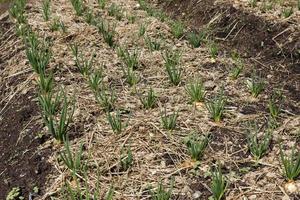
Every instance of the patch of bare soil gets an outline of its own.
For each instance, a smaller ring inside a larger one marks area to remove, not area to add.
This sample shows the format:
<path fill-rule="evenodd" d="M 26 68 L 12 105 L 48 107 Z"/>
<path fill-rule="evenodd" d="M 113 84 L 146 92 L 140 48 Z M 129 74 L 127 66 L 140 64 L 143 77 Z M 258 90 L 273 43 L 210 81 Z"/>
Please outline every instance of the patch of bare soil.
<path fill-rule="evenodd" d="M 17 65 L 12 65 L 20 55 L 20 47 L 14 46 L 18 40 L 16 36 L 10 31 L 14 30 L 12 25 L 8 20 L 7 16 L 1 19 L 1 27 L 3 32 L 0 36 L 0 71 L 1 75 L 0 80 L 0 158 L 0 199 L 5 199 L 10 190 L 15 187 L 19 188 L 23 197 L 27 200 L 35 187 L 39 188 L 40 192 L 44 190 L 47 175 L 52 170 L 49 164 L 46 160 L 51 152 L 49 148 L 40 149 L 39 146 L 45 142 L 45 137 L 38 137 L 38 134 L 43 130 L 40 122 L 39 111 L 36 99 L 36 95 L 33 88 L 24 87 L 25 91 L 21 89 L 30 74 L 25 72 L 19 73 L 22 68 Z"/>
<path fill-rule="evenodd" d="M 25 95 L 18 95 L 14 100 L 4 111 L 1 115 L 0 126 L 0 153 L 1 151 L 0 160 L 1 160 L 0 167 L 1 176 L 0 189 L 0 199 L 4 199 L 10 190 L 14 187 L 20 187 L 23 197 L 28 198 L 30 192 L 32 193 L 34 187 L 43 188 L 46 181 L 46 176 L 50 171 L 51 169 L 46 161 L 46 159 L 50 152 L 49 149 L 42 150 L 38 150 L 39 145 L 44 142 L 44 138 L 37 138 L 38 133 L 42 130 L 40 124 L 36 123 L 35 117 L 38 113 L 36 102 L 33 102 L 33 94 L 27 94 Z M 0 108 L 4 108 L 2 104 Z"/>

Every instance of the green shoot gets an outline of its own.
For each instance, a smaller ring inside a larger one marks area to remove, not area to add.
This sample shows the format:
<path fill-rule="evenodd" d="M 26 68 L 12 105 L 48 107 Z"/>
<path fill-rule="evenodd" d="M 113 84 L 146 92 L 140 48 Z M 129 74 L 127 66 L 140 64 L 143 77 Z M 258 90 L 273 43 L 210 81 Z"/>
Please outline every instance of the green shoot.
<path fill-rule="evenodd" d="M 205 99 L 206 92 L 205 89 L 203 82 L 200 80 L 195 80 L 187 84 L 187 85 L 185 89 L 191 100 L 191 102 L 203 102 Z"/>
<path fill-rule="evenodd" d="M 227 101 L 223 93 L 223 89 L 222 88 L 219 92 L 219 94 L 212 99 L 207 101 L 205 104 L 207 109 L 210 114 L 212 119 L 216 122 L 220 122 L 223 116 L 224 111 L 225 109 L 225 105 Z"/>
<path fill-rule="evenodd" d="M 54 86 L 53 83 L 54 81 L 52 72 L 49 76 L 47 76 L 43 73 L 42 72 L 39 76 L 39 80 L 38 78 L 37 82 L 39 86 L 40 92 L 42 94 L 47 94 L 52 92 Z"/>
<path fill-rule="evenodd" d="M 54 18 L 50 26 L 50 30 L 53 31 L 58 31 L 60 27 L 60 21 L 58 17 L 54 17 Z"/>
<path fill-rule="evenodd" d="M 244 63 L 242 59 L 240 57 L 238 53 L 234 52 L 232 55 L 232 58 L 234 62 L 235 67 L 234 65 L 234 67 L 230 72 L 230 78 L 234 79 L 234 80 L 238 78 L 244 68 Z"/>
<path fill-rule="evenodd" d="M 99 32 L 101 32 L 105 41 L 110 47 L 114 47 L 115 46 L 114 41 L 114 37 L 116 33 L 115 29 L 115 25 L 111 27 L 110 26 L 108 23 L 109 22 L 101 21 L 101 23 L 97 25 L 98 27 Z"/>
<path fill-rule="evenodd" d="M 257 0 L 248 0 L 250 6 L 253 8 L 257 6 Z"/>
<path fill-rule="evenodd" d="M 140 98 L 141 103 L 142 103 L 144 108 L 146 109 L 150 109 L 155 107 L 157 101 L 157 97 L 152 88 L 151 87 L 147 94 L 148 95 L 143 98 Z"/>
<path fill-rule="evenodd" d="M 93 25 L 95 24 L 95 21 L 94 16 L 92 10 L 88 9 L 87 10 L 85 13 L 85 20 L 88 24 Z"/>
<path fill-rule="evenodd" d="M 254 130 L 250 130 L 248 134 L 248 146 L 250 153 L 254 156 L 255 160 L 258 160 L 264 156 L 269 148 L 270 143 L 272 138 L 272 134 L 271 134 L 270 130 L 269 130 L 263 134 L 262 138 L 259 141 L 258 136 L 258 132 L 257 125 L 255 125 L 254 128 L 255 128 Z"/>
<path fill-rule="evenodd" d="M 139 57 L 139 53 L 137 49 L 133 49 L 135 50 L 131 53 L 126 49 L 120 46 L 119 48 L 118 46 L 117 53 L 118 55 L 123 61 L 127 67 L 134 70 L 138 68 L 139 60 L 138 62 Z"/>
<path fill-rule="evenodd" d="M 173 185 L 174 185 L 174 181 L 171 182 L 171 186 L 168 191 L 165 189 L 162 183 L 162 181 L 160 181 L 158 185 L 158 187 L 155 191 L 151 191 L 151 199 L 154 200 L 170 200 L 172 195 Z"/>
<path fill-rule="evenodd" d="M 128 67 L 124 67 L 122 68 L 125 78 L 126 76 L 126 81 L 130 86 L 134 86 L 135 85 L 139 82 L 140 78 L 139 77 L 132 68 Z"/>
<path fill-rule="evenodd" d="M 126 171 L 132 166 L 133 162 L 133 157 L 132 152 L 130 147 L 129 147 L 126 152 L 126 154 L 121 155 L 120 164 L 121 165 L 121 169 L 122 171 Z"/>
<path fill-rule="evenodd" d="M 85 76 L 89 75 L 92 68 L 93 61 L 94 57 L 94 55 L 93 54 L 89 61 L 83 58 L 82 52 L 79 52 L 79 49 L 77 44 L 71 44 L 70 48 L 71 48 L 73 56 L 74 56 L 75 65 L 80 73 L 84 76 Z"/>
<path fill-rule="evenodd" d="M 243 69 L 243 67 L 241 66 L 235 66 L 230 72 L 230 78 L 234 79 L 234 80 L 238 78 L 241 73 Z"/>
<path fill-rule="evenodd" d="M 107 117 L 108 121 L 111 126 L 112 129 L 114 133 L 120 134 L 121 133 L 123 129 L 127 127 L 128 122 L 125 124 L 123 124 L 121 117 L 120 111 L 116 111 L 116 113 L 117 114 L 113 115 L 109 112 L 108 111 Z"/>
<path fill-rule="evenodd" d="M 64 94 L 61 92 L 56 94 L 55 98 L 54 95 L 53 91 L 49 91 L 49 93 L 43 94 L 44 93 L 39 93 L 38 100 L 39 98 L 39 103 L 42 110 L 43 119 L 46 119 L 51 116 L 54 116 L 57 112 L 61 103 L 62 94 Z"/>
<path fill-rule="evenodd" d="M 258 75 L 253 74 L 251 79 L 246 80 L 246 84 L 247 86 L 250 91 L 250 92 L 253 97 L 257 98 L 260 93 L 264 90 L 264 84 L 265 84 L 261 77 L 257 76 Z"/>
<path fill-rule="evenodd" d="M 37 37 L 33 32 L 29 33 L 26 39 L 27 46 L 26 51 L 27 58 L 34 71 L 38 74 L 45 73 L 46 68 L 48 65 L 52 55 L 49 49 L 48 44 L 45 43 L 47 42 L 40 43 Z"/>
<path fill-rule="evenodd" d="M 105 110 L 108 111 L 112 111 L 114 109 L 114 105 L 117 99 L 117 98 L 114 91 L 112 89 L 110 93 L 104 89 L 94 93 L 95 95 L 96 100 L 101 107 Z"/>
<path fill-rule="evenodd" d="M 108 0 L 98 0 L 98 3 L 101 9 L 104 9 L 106 5 L 107 1 Z"/>
<path fill-rule="evenodd" d="M 209 46 L 209 50 L 212 58 L 215 59 L 217 58 L 218 54 L 218 47 L 216 43 L 215 42 L 211 42 Z"/>
<path fill-rule="evenodd" d="M 104 200 L 113 200 L 113 197 L 115 192 L 113 187 L 111 186 L 109 190 L 110 191 L 107 191 L 106 195 Z"/>
<path fill-rule="evenodd" d="M 127 18 L 128 22 L 132 24 L 134 24 L 136 20 L 137 17 L 133 15 L 128 15 Z"/>
<path fill-rule="evenodd" d="M 295 145 L 292 150 L 291 155 L 287 155 L 283 153 L 282 147 L 280 145 L 280 154 L 282 165 L 283 170 L 287 180 L 290 181 L 294 181 L 300 174 L 300 151 L 295 152 Z"/>
<path fill-rule="evenodd" d="M 65 150 L 59 154 L 61 159 L 68 168 L 69 169 L 74 173 L 78 173 L 83 168 L 82 164 L 83 148 L 83 144 L 81 144 L 78 150 L 75 154 L 72 153 L 69 140 L 67 136 L 64 140 L 64 144 Z"/>
<path fill-rule="evenodd" d="M 212 177 L 211 190 L 213 194 L 213 199 L 216 200 L 221 200 L 225 193 L 225 191 L 227 187 L 227 183 L 222 173 L 220 164 L 218 164 L 218 168 L 214 169 L 216 170 L 212 172 Z"/>
<path fill-rule="evenodd" d="M 292 6 L 290 7 L 284 8 L 282 11 L 282 15 L 285 19 L 286 18 L 290 17 L 293 13 L 293 7 Z"/>
<path fill-rule="evenodd" d="M 206 38 L 206 34 L 205 32 L 195 33 L 197 32 L 192 32 L 190 33 L 189 33 L 187 37 L 188 37 L 188 39 L 189 43 L 193 46 L 192 47 L 196 48 L 200 47 L 202 43 L 203 43 Z"/>
<path fill-rule="evenodd" d="M 71 103 L 67 101 L 67 98 L 63 92 L 63 106 L 59 117 L 58 118 L 46 110 L 44 110 L 44 119 L 45 123 L 47 126 L 49 131 L 53 136 L 55 139 L 61 142 L 64 140 L 67 134 L 70 123 L 71 123 L 75 108 L 74 105 L 70 112 L 68 112 L 70 104 Z M 45 105 L 41 106 L 44 107 L 45 107 Z M 54 106 L 50 107 L 53 108 L 53 107 Z"/>
<path fill-rule="evenodd" d="M 147 25 L 141 24 L 139 27 L 139 29 L 138 36 L 141 37 L 145 35 L 147 27 L 145 26 Z"/>
<path fill-rule="evenodd" d="M 155 17 L 159 19 L 161 22 L 165 22 L 168 17 L 164 12 L 165 11 L 155 10 L 157 11 L 153 10 L 150 10 L 149 8 L 149 12 L 153 12 L 151 14 Z"/>
<path fill-rule="evenodd" d="M 70 0 L 73 7 L 76 13 L 76 15 L 81 16 L 83 14 L 84 10 L 84 4 L 83 0 Z"/>
<path fill-rule="evenodd" d="M 167 113 L 165 108 L 164 113 L 161 113 L 161 120 L 163 128 L 169 130 L 173 130 L 175 129 L 178 116 L 178 111 L 174 111 L 173 114 L 169 115 Z"/>
<path fill-rule="evenodd" d="M 274 91 L 268 103 L 269 112 L 271 117 L 274 119 L 278 118 L 279 115 L 281 111 L 281 105 L 283 101 L 283 97 L 281 92 L 279 91 Z"/>
<path fill-rule="evenodd" d="M 109 8 L 108 7 L 108 12 L 109 16 L 113 16 L 118 20 L 120 21 L 123 17 L 123 13 L 121 8 L 117 5 L 114 3 L 113 2 Z"/>
<path fill-rule="evenodd" d="M 262 2 L 262 4 L 261 11 L 265 13 L 270 10 L 272 10 L 274 6 L 274 2 Z"/>
<path fill-rule="evenodd" d="M 166 51 L 163 57 L 165 61 L 165 67 L 170 80 L 174 85 L 179 85 L 179 84 L 181 80 L 181 74 L 182 70 L 177 66 L 180 64 L 181 57 L 181 54 L 177 51 L 172 52 L 170 51 Z"/>
<path fill-rule="evenodd" d="M 12 17 L 15 18 L 18 24 L 25 24 L 27 20 L 26 16 L 24 14 L 25 12 L 26 0 L 18 0 L 14 1 L 14 2 L 10 8 L 9 12 Z"/>
<path fill-rule="evenodd" d="M 89 82 L 89 85 L 93 92 L 96 93 L 100 91 L 100 86 L 103 80 L 103 77 L 102 70 L 98 70 L 95 72 L 90 74 L 88 82 Z"/>
<path fill-rule="evenodd" d="M 153 39 L 147 36 L 145 36 L 144 39 L 146 45 L 150 50 L 150 51 L 154 52 L 152 51 L 159 51 L 161 47 L 161 42 L 156 39 Z"/>
<path fill-rule="evenodd" d="M 50 4 L 51 4 L 50 0 L 43 0 L 42 7 L 42 11 L 44 20 L 47 21 L 49 20 L 51 11 L 50 8 Z"/>
<path fill-rule="evenodd" d="M 191 135 L 185 139 L 185 143 L 188 149 L 189 154 L 190 154 L 192 159 L 195 161 L 200 161 L 202 158 L 205 150 L 208 144 L 209 140 L 209 135 L 206 136 L 201 138 L 195 134 Z"/>
<path fill-rule="evenodd" d="M 63 33 L 66 33 L 67 32 L 67 28 L 62 20 L 59 21 L 59 26 Z"/>
<path fill-rule="evenodd" d="M 22 196 L 21 189 L 18 187 L 13 187 L 8 193 L 6 197 L 6 200 L 11 200 L 20 199 L 24 199 Z"/>
<path fill-rule="evenodd" d="M 174 37 L 178 39 L 181 38 L 184 34 L 184 25 L 179 21 L 174 21 L 171 26 L 171 31 L 174 36 L 176 36 Z"/>

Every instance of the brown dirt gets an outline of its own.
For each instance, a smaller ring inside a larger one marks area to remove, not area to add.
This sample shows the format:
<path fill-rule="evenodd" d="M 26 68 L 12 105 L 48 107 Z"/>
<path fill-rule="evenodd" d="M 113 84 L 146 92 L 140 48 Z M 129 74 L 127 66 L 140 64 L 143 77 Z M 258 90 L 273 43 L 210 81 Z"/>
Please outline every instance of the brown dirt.
<path fill-rule="evenodd" d="M 14 41 L 17 41 L 17 37 L 13 34 L 6 34 L 0 38 L 0 47 L 1 51 L 0 58 L 0 70 L 1 74 L 0 83 L 0 111 L 0 160 L 0 199 L 5 199 L 9 191 L 14 187 L 20 187 L 23 198 L 28 199 L 29 194 L 33 192 L 33 188 L 37 186 L 42 194 L 43 192 L 47 174 L 52 170 L 46 160 L 51 152 L 49 148 L 39 149 L 41 144 L 46 140 L 45 136 L 38 138 L 37 135 L 41 132 L 42 128 L 39 115 L 39 109 L 36 100 L 36 94 L 33 88 L 23 91 L 18 90 L 20 85 L 25 82 L 30 73 L 22 73 L 18 75 L 8 78 L 7 70 L 18 71 L 18 69 L 13 69 L 14 65 L 10 65 L 11 61 L 20 56 L 20 49 L 16 51 L 16 48 L 7 45 Z M 0 29 L 5 33 L 12 28 L 12 24 L 6 16 L 0 20 Z M 18 89 L 17 93 L 8 103 L 6 98 L 11 95 Z M 6 8 L 1 3 L 0 13 Z"/>
<path fill-rule="evenodd" d="M 9 191 L 14 187 L 18 187 L 22 190 L 22 194 L 26 199 L 35 186 L 36 186 L 42 189 L 46 181 L 46 175 L 52 170 L 46 160 L 50 152 L 50 149 L 38 150 L 39 145 L 44 142 L 45 138 L 37 138 L 37 134 L 41 131 L 41 125 L 37 123 L 34 117 L 38 115 L 38 108 L 36 104 L 33 100 L 35 94 L 29 93 L 24 95 L 22 94 L 15 98 L 5 110 L 0 121 L 0 150 L 1 154 L 0 159 L 2 161 L 0 164 L 1 179 L 0 186 L 0 199 L 4 199 Z"/>

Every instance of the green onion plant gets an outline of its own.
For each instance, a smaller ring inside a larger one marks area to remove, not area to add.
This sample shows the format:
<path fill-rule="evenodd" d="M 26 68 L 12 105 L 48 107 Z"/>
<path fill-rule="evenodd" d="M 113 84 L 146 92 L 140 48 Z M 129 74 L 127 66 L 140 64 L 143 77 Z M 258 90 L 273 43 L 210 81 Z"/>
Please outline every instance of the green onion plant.
<path fill-rule="evenodd" d="M 212 180 L 211 185 L 211 190 L 213 194 L 213 196 L 212 196 L 214 200 L 221 200 L 223 197 L 225 193 L 227 186 L 227 182 L 225 178 L 222 173 L 221 169 L 221 165 L 219 163 L 217 168 L 212 172 L 212 177 L 211 175 Z"/>
<path fill-rule="evenodd" d="M 283 151 L 281 145 L 280 147 L 280 156 L 282 164 L 282 168 L 285 176 L 288 181 L 294 181 L 300 174 L 300 151 L 296 151 L 296 146 L 294 146 L 290 155 L 285 154 Z"/>
<path fill-rule="evenodd" d="M 186 91 L 190 98 L 190 101 L 193 102 L 204 102 L 206 93 L 204 85 L 202 81 L 200 80 L 194 80 L 187 84 L 186 88 L 185 86 Z"/>
<path fill-rule="evenodd" d="M 219 92 L 219 94 L 213 98 L 209 100 L 208 99 L 205 103 L 207 109 L 210 114 L 212 119 L 216 122 L 220 122 L 222 118 L 224 113 L 225 107 L 227 100 L 225 96 L 224 97 L 223 87 Z"/>
<path fill-rule="evenodd" d="M 178 111 L 174 111 L 171 115 L 168 115 L 166 110 L 166 108 L 162 114 L 161 112 L 161 120 L 163 128 L 169 130 L 174 130 L 176 128 L 176 124 L 178 116 Z"/>
<path fill-rule="evenodd" d="M 157 97 L 153 89 L 151 87 L 150 89 L 145 97 L 140 98 L 140 100 L 143 106 L 143 108 L 148 109 L 154 108 L 156 104 L 157 100 Z"/>
<path fill-rule="evenodd" d="M 196 161 L 200 161 L 202 158 L 205 150 L 209 142 L 209 135 L 203 136 L 205 137 L 200 137 L 194 133 L 187 137 L 184 142 L 187 147 L 188 151 L 191 156 L 192 159 Z"/>

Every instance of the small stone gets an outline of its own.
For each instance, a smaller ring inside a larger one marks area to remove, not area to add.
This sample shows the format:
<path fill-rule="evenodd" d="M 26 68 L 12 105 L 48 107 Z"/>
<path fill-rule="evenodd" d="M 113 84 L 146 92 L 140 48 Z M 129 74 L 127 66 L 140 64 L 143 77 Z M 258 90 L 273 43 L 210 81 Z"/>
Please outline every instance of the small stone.
<path fill-rule="evenodd" d="M 103 78 L 103 82 L 107 83 L 108 81 L 108 76 L 106 76 Z"/>
<path fill-rule="evenodd" d="M 250 195 L 248 199 L 251 200 L 256 200 L 257 199 L 257 195 L 251 195 L 251 197 Z"/>
<path fill-rule="evenodd" d="M 202 193 L 199 191 L 195 191 L 197 192 L 193 193 L 193 196 L 192 194 L 193 199 L 199 199 L 201 197 Z"/>
<path fill-rule="evenodd" d="M 267 78 L 270 79 L 273 77 L 273 76 L 269 74 L 268 76 L 267 74 Z"/>

